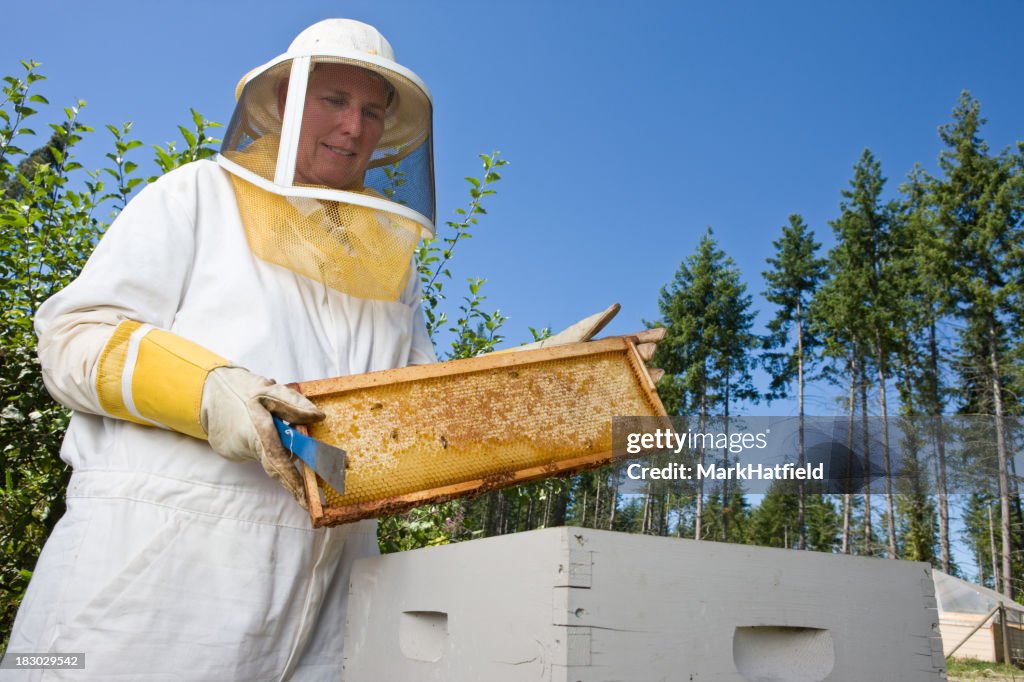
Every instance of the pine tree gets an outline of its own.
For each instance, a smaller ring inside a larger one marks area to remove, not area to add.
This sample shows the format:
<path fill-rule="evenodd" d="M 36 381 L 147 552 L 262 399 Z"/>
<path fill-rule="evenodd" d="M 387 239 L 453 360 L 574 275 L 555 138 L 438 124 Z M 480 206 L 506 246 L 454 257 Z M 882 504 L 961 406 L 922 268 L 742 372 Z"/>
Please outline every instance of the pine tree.
<path fill-rule="evenodd" d="M 710 537 L 718 537 L 721 541 L 737 543 L 750 543 L 749 535 L 751 511 L 750 506 L 745 496 L 745 492 L 739 484 L 729 487 L 716 484 L 708 497 L 705 513 L 706 535 Z M 729 503 L 722 503 L 727 499 Z"/>
<path fill-rule="evenodd" d="M 751 378 L 753 348 L 757 340 L 752 333 L 753 314 L 750 310 L 751 301 L 734 261 L 719 249 L 710 227 L 698 244 L 696 252 L 681 263 L 671 284 L 662 288 L 659 299 L 660 325 L 667 328 L 666 337 L 658 346 L 653 363 L 666 370 L 666 376 L 659 384 L 659 393 L 670 414 L 698 416 L 698 429 L 703 431 L 711 414 L 721 408 L 727 423 L 731 402 L 757 397 Z M 703 526 L 704 491 L 702 481 L 697 482 L 694 534 L 699 539 L 707 535 Z M 697 461 L 703 465 L 706 452 L 698 451 Z M 726 521 L 723 533 L 728 534 Z"/>
<path fill-rule="evenodd" d="M 876 373 L 882 434 L 881 438 L 887 507 L 886 516 L 889 557 L 896 557 L 897 551 L 888 428 L 887 383 L 890 377 L 890 366 L 893 350 L 899 343 L 898 337 L 904 316 L 899 295 L 898 273 L 893 270 L 894 257 L 891 230 L 891 207 L 882 204 L 881 195 L 886 181 L 881 172 L 881 165 L 870 151 L 865 149 L 856 165 L 849 189 L 842 191 L 841 215 L 832 225 L 839 243 L 835 251 L 844 276 L 855 282 L 862 308 L 859 327 L 863 347 L 870 351 Z"/>
<path fill-rule="evenodd" d="M 950 542 L 949 506 L 944 425 L 942 418 L 946 401 L 943 374 L 948 353 L 940 341 L 939 327 L 950 312 L 952 303 L 948 288 L 950 273 L 934 204 L 936 181 L 915 164 L 906 181 L 900 188 L 902 197 L 896 218 L 898 249 L 907 287 L 901 297 L 908 309 L 907 322 L 908 341 L 898 354 L 903 378 L 901 385 L 901 402 L 904 415 L 925 415 L 929 417 L 924 449 L 934 451 L 934 473 L 938 527 L 939 567 L 949 575 L 954 571 Z M 913 505 L 912 510 L 921 510 L 931 503 L 926 499 L 919 499 Z M 915 511 L 912 517 L 926 523 Z M 922 470 L 919 474 L 926 479 L 927 473 Z M 914 531 L 915 537 L 923 537 L 920 532 Z"/>
<path fill-rule="evenodd" d="M 1007 151 L 995 156 L 989 155 L 987 145 L 978 135 L 984 122 L 978 102 L 965 90 L 953 112 L 953 122 L 940 127 L 940 136 L 946 147 L 941 153 L 939 161 L 944 177 L 936 189 L 939 218 L 949 250 L 948 257 L 952 269 L 951 288 L 957 304 L 956 312 L 965 322 L 966 345 L 978 349 L 979 373 L 965 384 L 967 403 L 988 404 L 994 417 L 998 473 L 999 515 L 1003 592 L 1012 598 L 1010 486 L 1004 418 L 1007 413 L 1005 385 L 1008 372 L 1007 339 L 1019 336 L 1020 329 L 1014 329 L 1024 273 L 1021 265 L 1024 182 L 1016 159 Z"/>
<path fill-rule="evenodd" d="M 977 582 L 998 591 L 1002 580 L 1003 570 L 1000 564 L 1001 555 L 998 535 L 995 527 L 999 506 L 997 495 L 982 491 L 976 491 L 969 495 L 963 511 L 963 525 L 962 536 L 978 566 Z"/>
<path fill-rule="evenodd" d="M 754 315 L 750 308 L 753 300 L 745 293 L 746 285 L 741 282 L 739 270 L 729 258 L 726 266 L 721 271 L 716 291 L 720 316 L 719 337 L 715 350 L 715 376 L 723 412 L 723 432 L 729 434 L 731 426 L 731 408 L 734 401 L 757 401 L 760 397 L 753 385 L 752 372 L 755 360 L 753 353 L 761 341 L 751 333 Z M 727 479 L 722 482 L 722 500 L 728 502 L 723 508 L 720 539 L 727 542 L 731 538 L 730 525 L 732 520 L 742 521 L 737 500 L 743 500 L 743 490 L 737 485 L 734 491 L 730 489 L 730 483 Z M 723 449 L 723 466 L 729 468 L 729 450 Z M 742 538 L 742 528 L 735 537 Z M 737 509 L 735 516 L 730 510 Z"/>
<path fill-rule="evenodd" d="M 54 131 L 47 143 L 36 149 L 19 162 L 15 172 L 7 178 L 2 194 L 4 198 L 13 199 L 21 198 L 27 186 L 30 186 L 37 171 L 42 166 L 59 167 L 67 151 L 70 138 L 67 129 L 61 128 Z"/>
<path fill-rule="evenodd" d="M 832 500 L 815 489 L 805 490 L 804 521 L 804 547 L 799 546 L 798 526 L 801 512 L 798 504 L 797 481 L 781 480 L 773 483 L 760 502 L 749 514 L 747 542 L 763 546 L 803 549 L 815 551 L 832 552 L 837 548 L 841 527 L 841 518 Z"/>
<path fill-rule="evenodd" d="M 835 381 L 848 380 L 848 400 L 849 432 L 854 434 L 854 415 L 859 401 L 865 437 L 864 445 L 850 441 L 847 445 L 852 449 L 862 446 L 866 469 L 870 467 L 871 453 L 867 441 L 867 404 L 868 364 L 877 343 L 872 330 L 878 298 L 878 281 L 875 265 L 878 261 L 880 245 L 877 238 L 883 222 L 879 212 L 880 193 L 884 184 L 879 165 L 869 151 L 865 150 L 856 166 L 850 189 L 842 191 L 841 216 L 830 223 L 837 241 L 828 256 L 828 278 L 812 302 L 812 327 L 825 343 L 823 355 L 834 363 L 826 369 L 825 376 Z M 865 484 L 863 511 L 863 552 L 869 555 L 873 552 L 872 510 L 870 488 Z M 850 551 L 852 499 L 848 493 L 844 499 L 843 551 Z"/>
<path fill-rule="evenodd" d="M 779 307 L 775 317 L 768 323 L 769 335 L 765 340 L 766 364 L 772 376 L 771 397 L 782 397 L 786 395 L 788 386 L 795 381 L 798 399 L 799 430 L 798 465 L 804 464 L 804 396 L 805 374 L 814 357 L 814 349 L 821 344 L 807 327 L 807 307 L 825 274 L 826 261 L 816 256 L 820 245 L 799 214 L 792 214 L 780 240 L 773 241 L 777 255 L 766 260 L 773 269 L 762 273 L 767 285 L 765 299 Z M 797 498 L 798 511 L 796 525 L 799 549 L 806 548 L 805 501 L 805 488 L 802 480 L 798 483 Z"/>
<path fill-rule="evenodd" d="M 899 523 L 899 533 L 902 540 L 902 558 L 936 564 L 936 548 L 938 540 L 934 506 L 920 454 L 929 438 L 928 423 L 914 417 L 905 417 L 898 422 L 902 438 L 899 446 L 902 456 L 901 469 L 897 484 L 899 495 L 896 500 Z"/>
<path fill-rule="evenodd" d="M 851 273 L 839 265 L 844 254 L 844 244 L 839 244 L 830 251 L 826 270 L 827 278 L 812 299 L 808 315 L 811 330 L 822 342 L 821 358 L 829 363 L 823 367 L 822 376 L 834 384 L 843 384 L 846 391 L 845 405 L 848 419 L 846 449 L 852 454 L 856 445 L 853 440 L 857 385 L 863 385 L 864 352 L 862 335 L 860 331 L 861 299 L 858 283 Z M 859 504 L 853 495 L 852 488 L 844 493 L 842 504 L 842 528 L 841 553 L 851 553 L 855 543 L 853 539 L 858 533 L 854 527 L 854 516 Z M 870 551 L 871 528 L 870 496 L 865 492 L 862 517 L 863 523 L 863 545 Z M 870 453 L 865 449 L 864 454 L 866 459 Z M 852 462 L 847 463 L 852 471 Z"/>

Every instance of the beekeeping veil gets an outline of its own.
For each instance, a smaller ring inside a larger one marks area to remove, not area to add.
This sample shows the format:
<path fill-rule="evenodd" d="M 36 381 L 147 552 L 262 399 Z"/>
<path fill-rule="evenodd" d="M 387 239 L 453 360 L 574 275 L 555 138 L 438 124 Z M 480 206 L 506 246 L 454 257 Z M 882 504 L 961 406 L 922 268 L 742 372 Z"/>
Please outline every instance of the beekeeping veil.
<path fill-rule="evenodd" d="M 353 20 L 329 19 L 311 26 L 298 35 L 286 53 L 244 75 L 236 90 L 237 105 L 217 160 L 230 174 L 250 246 L 258 257 L 363 299 L 396 300 L 408 282 L 412 255 L 419 240 L 434 234 L 434 186 L 432 148 L 432 102 L 428 89 L 414 73 L 395 62 L 393 48 L 375 28 Z"/>

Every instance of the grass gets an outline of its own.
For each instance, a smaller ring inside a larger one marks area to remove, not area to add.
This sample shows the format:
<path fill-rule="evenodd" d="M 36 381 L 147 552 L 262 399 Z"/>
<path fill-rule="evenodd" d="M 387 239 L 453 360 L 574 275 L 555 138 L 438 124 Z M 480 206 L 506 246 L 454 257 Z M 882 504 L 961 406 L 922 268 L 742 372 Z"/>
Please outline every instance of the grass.
<path fill-rule="evenodd" d="M 947 660 L 947 673 L 950 678 L 959 678 L 969 680 L 990 680 L 994 682 L 998 680 L 1017 680 L 1024 682 L 1024 670 L 1010 665 L 1000 664 L 972 659 L 955 659 Z"/>

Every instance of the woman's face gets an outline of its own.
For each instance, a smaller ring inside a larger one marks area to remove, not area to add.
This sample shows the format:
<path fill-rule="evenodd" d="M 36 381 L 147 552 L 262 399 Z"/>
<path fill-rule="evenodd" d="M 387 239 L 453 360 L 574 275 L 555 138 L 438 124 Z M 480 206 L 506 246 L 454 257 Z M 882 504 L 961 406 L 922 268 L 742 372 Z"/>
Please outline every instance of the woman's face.
<path fill-rule="evenodd" d="M 389 86 L 379 77 L 362 68 L 344 64 L 321 63 L 309 74 L 294 179 L 296 185 L 319 185 L 337 189 L 362 189 L 365 172 L 383 132 L 389 97 Z M 279 90 L 279 102 L 282 112 L 287 85 Z"/>

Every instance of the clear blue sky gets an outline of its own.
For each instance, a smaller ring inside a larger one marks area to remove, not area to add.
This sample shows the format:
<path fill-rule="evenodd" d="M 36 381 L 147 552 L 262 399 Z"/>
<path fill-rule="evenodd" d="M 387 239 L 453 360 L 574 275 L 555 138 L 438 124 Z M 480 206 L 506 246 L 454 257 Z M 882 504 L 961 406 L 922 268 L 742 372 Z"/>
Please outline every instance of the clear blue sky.
<path fill-rule="evenodd" d="M 934 172 L 940 146 L 936 128 L 947 121 L 961 89 L 977 96 L 989 121 L 983 133 L 996 150 L 1024 137 L 1019 30 L 1024 23 L 1024 2 L 632 2 L 319 2 L 83 2 L 46 0 L 7 7 L 0 71 L 16 74 L 19 59 L 36 59 L 49 79 L 41 89 L 56 106 L 86 98 L 85 120 L 94 125 L 134 120 L 134 135 L 150 145 L 177 138 L 176 125 L 187 121 L 189 106 L 222 123 L 231 117 L 234 85 L 244 72 L 282 52 L 298 31 L 321 18 L 343 15 L 375 24 L 394 45 L 400 61 L 421 75 L 434 94 L 439 223 L 466 201 L 464 176 L 479 173 L 478 153 L 499 150 L 510 163 L 474 239 L 458 247 L 453 294 L 463 295 L 465 276 L 486 277 L 487 306 L 511 316 L 505 330 L 510 343 L 528 339 L 528 326 L 558 328 L 616 301 L 624 307 L 609 333 L 628 333 L 657 317 L 657 295 L 709 225 L 741 269 L 760 312 L 758 332 L 770 315 L 760 294 L 765 260 L 789 213 L 800 212 L 827 246 L 843 189 L 863 148 L 875 151 L 893 192 L 916 161 Z M 89 167 L 100 166 L 108 137 L 104 130 L 93 137 L 83 159 Z M 834 413 L 830 390 L 811 395 L 811 411 Z M 784 403 L 754 411 L 792 412 Z"/>

